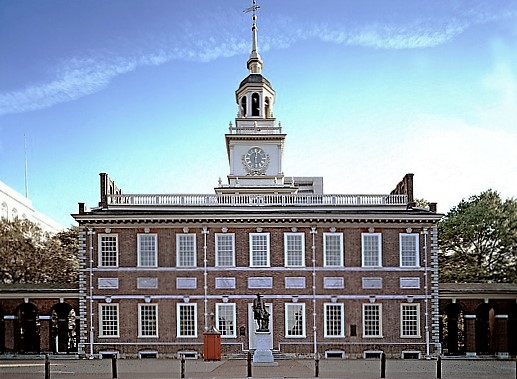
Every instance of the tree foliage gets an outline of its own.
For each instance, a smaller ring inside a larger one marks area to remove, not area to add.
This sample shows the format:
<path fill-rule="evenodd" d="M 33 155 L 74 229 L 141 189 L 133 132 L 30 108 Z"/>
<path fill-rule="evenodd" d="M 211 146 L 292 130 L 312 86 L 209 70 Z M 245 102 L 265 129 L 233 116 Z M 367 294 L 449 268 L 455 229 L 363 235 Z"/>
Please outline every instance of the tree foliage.
<path fill-rule="evenodd" d="M 513 199 L 502 200 L 499 194 L 491 189 L 478 195 L 472 196 L 467 200 L 463 200 L 455 207 L 451 209 L 439 224 L 440 261 L 440 282 L 470 283 L 475 282 L 486 283 L 517 283 L 517 201 Z"/>
<path fill-rule="evenodd" d="M 27 220 L 17 219 L 11 222 L 1 218 L 0 223 L 0 283 L 70 283 L 77 282 L 79 269 L 78 254 L 78 229 L 74 227 L 55 234 L 50 234 L 43 231 L 38 225 Z"/>

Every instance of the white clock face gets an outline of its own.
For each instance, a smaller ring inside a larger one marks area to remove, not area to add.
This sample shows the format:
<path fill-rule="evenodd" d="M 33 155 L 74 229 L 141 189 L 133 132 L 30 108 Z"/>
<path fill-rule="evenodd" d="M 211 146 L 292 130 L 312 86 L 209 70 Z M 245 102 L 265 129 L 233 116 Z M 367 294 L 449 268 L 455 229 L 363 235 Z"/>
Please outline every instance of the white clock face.
<path fill-rule="evenodd" d="M 267 156 L 265 152 L 259 147 L 253 147 L 244 155 L 244 160 L 246 164 L 250 169 L 257 170 L 263 169 L 265 167 L 267 160 Z"/>

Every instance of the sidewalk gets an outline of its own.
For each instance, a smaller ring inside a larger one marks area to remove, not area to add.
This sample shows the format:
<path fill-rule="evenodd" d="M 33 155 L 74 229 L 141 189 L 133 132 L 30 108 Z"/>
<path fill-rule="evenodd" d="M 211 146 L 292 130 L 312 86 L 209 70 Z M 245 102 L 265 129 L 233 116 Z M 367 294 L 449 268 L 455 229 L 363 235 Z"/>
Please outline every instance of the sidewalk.
<path fill-rule="evenodd" d="M 516 379 L 516 361 L 442 360 L 442 379 Z M 117 361 L 118 379 L 168 379 L 181 377 L 181 361 L 170 359 L 121 359 Z M 51 360 L 51 379 L 91 379 L 112 378 L 112 362 L 109 358 L 102 360 Z M 380 378 L 380 364 L 378 360 L 321 360 L 319 364 L 319 378 L 376 379 Z M 185 378 L 213 378 L 230 379 L 247 377 L 247 362 L 243 360 L 225 360 L 214 362 L 205 362 L 201 360 L 185 360 Z M 315 362 L 311 360 L 296 360 L 279 360 L 277 366 L 252 366 L 253 378 L 315 378 Z M 386 379 L 436 379 L 436 360 L 388 360 L 386 364 Z M 30 360 L 1 360 L 0 365 L 0 378 L 18 379 L 37 378 L 44 379 L 44 361 Z"/>

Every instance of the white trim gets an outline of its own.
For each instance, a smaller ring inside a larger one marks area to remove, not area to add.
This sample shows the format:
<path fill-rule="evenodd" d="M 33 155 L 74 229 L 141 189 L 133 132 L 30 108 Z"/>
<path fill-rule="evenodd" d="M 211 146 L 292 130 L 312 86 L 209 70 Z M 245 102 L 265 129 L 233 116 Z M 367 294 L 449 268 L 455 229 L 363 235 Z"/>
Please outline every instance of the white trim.
<path fill-rule="evenodd" d="M 290 338 L 288 339 L 295 338 L 293 339 L 300 338 L 306 338 L 306 310 L 305 303 L 287 303 L 287 301 L 284 305 L 284 333 L 285 338 Z M 288 307 L 301 307 L 301 311 L 300 309 L 302 319 L 301 334 L 295 335 L 288 335 L 289 328 L 288 317 Z"/>
<path fill-rule="evenodd" d="M 114 268 L 119 266 L 119 241 L 118 234 L 116 233 L 100 233 L 99 235 L 98 233 L 97 250 L 97 260 L 98 258 L 97 265 L 99 267 L 103 267 Z M 101 242 L 103 237 L 114 237 L 115 239 L 115 244 L 116 254 L 115 265 L 105 266 L 102 265 L 102 242 Z"/>
<path fill-rule="evenodd" d="M 195 303 L 177 303 L 176 312 L 176 337 L 179 338 L 197 338 L 198 336 L 197 308 L 197 304 Z M 180 327 L 181 322 L 180 317 L 180 308 L 183 307 L 193 307 L 194 313 L 193 317 L 194 321 L 194 335 L 181 335 L 180 332 L 181 328 Z"/>
<path fill-rule="evenodd" d="M 215 233 L 215 238 L 214 236 L 215 244 L 215 259 L 214 266 L 217 267 L 235 267 L 235 233 Z M 231 237 L 232 251 L 232 264 L 228 265 L 220 265 L 219 262 L 219 242 L 218 238 L 221 237 Z"/>
<path fill-rule="evenodd" d="M 324 303 L 324 312 L 323 310 L 324 316 L 324 337 L 327 338 L 344 338 L 345 336 L 345 330 L 344 309 L 344 304 L 342 303 Z M 342 333 L 339 335 L 330 335 L 328 334 L 327 325 L 328 325 L 327 320 L 327 308 L 330 306 L 334 307 L 338 307 L 341 309 L 341 313 L 340 326 Z"/>
<path fill-rule="evenodd" d="M 215 326 L 221 333 L 221 338 L 236 338 L 237 336 L 237 327 L 236 308 L 236 304 L 234 303 L 216 303 L 215 312 Z M 232 308 L 231 313 L 232 311 L 232 318 L 231 320 L 233 324 L 233 334 L 226 335 L 222 333 L 219 327 L 219 319 L 220 307 L 230 307 Z"/>
<path fill-rule="evenodd" d="M 420 245 L 419 237 L 419 233 L 400 233 L 399 236 L 399 263 L 400 267 L 405 268 L 411 268 L 420 267 L 420 254 L 419 243 Z M 402 258 L 402 241 L 403 237 L 409 237 L 412 236 L 416 239 L 415 243 L 416 249 L 415 253 L 416 257 L 415 258 L 415 263 L 417 264 L 413 265 L 415 266 L 403 265 Z"/>
<path fill-rule="evenodd" d="M 138 233 L 137 236 L 137 267 L 158 267 L 158 237 L 156 233 Z M 141 262 L 141 239 L 142 235 L 144 237 L 154 237 L 154 247 L 155 245 L 154 254 L 154 264 L 152 265 L 143 265 Z"/>
<path fill-rule="evenodd" d="M 249 233 L 249 266 L 254 268 L 257 267 L 270 267 L 270 233 Z M 264 265 L 254 265 L 253 262 L 254 251 L 253 248 L 253 237 L 255 237 L 256 236 L 265 236 L 266 238 L 266 264 Z"/>
<path fill-rule="evenodd" d="M 190 268 L 197 267 L 197 247 L 196 234 L 194 233 L 179 233 L 177 234 L 176 235 L 176 267 L 179 268 Z M 190 266 L 186 265 L 180 265 L 179 254 L 179 240 L 183 237 L 193 238 L 193 265 Z"/>
<path fill-rule="evenodd" d="M 99 303 L 98 306 L 98 327 L 99 325 L 98 336 L 100 338 L 120 338 L 120 319 L 119 304 L 117 303 Z M 108 308 L 109 307 L 114 307 L 116 310 L 116 314 L 117 320 L 116 318 L 117 334 L 115 335 L 107 335 L 101 334 L 104 330 L 103 320 L 102 313 L 102 308 L 105 308 L 104 307 Z"/>
<path fill-rule="evenodd" d="M 338 233 L 332 232 L 334 233 L 323 233 L 323 267 L 327 268 L 328 267 L 343 267 L 344 265 L 344 250 L 343 248 L 344 244 L 343 239 L 344 241 L 343 233 Z M 331 236 L 338 237 L 339 239 L 339 245 L 340 250 L 339 255 L 340 253 L 339 259 L 340 261 L 338 265 L 328 265 L 327 262 L 327 247 L 326 249 L 327 241 L 327 236 Z"/>
<path fill-rule="evenodd" d="M 421 326 L 420 303 L 401 303 L 400 306 L 400 337 L 403 338 L 421 338 Z M 403 308 L 405 307 L 409 307 L 416 308 L 417 335 L 406 335 L 402 332 L 404 332 L 403 323 Z"/>
<path fill-rule="evenodd" d="M 138 305 L 138 338 L 159 338 L 158 319 L 159 319 L 158 312 L 158 304 L 142 303 L 144 304 L 140 303 Z M 156 334 L 154 335 L 142 335 L 142 317 L 141 310 L 143 306 L 148 307 L 154 307 L 155 309 L 156 320 L 155 318 L 156 325 Z"/>
<path fill-rule="evenodd" d="M 284 266 L 287 267 L 293 268 L 294 267 L 305 267 L 305 233 L 301 232 L 285 232 L 284 235 Z M 297 265 L 292 265 L 288 264 L 288 236 L 299 237 L 301 237 L 301 252 L 300 250 L 301 258 L 301 264 Z"/>
<path fill-rule="evenodd" d="M 361 233 L 361 263 L 362 267 L 382 267 L 382 234 L 380 233 Z M 377 263 L 372 265 L 366 265 L 365 262 L 365 237 L 377 237 Z"/>
<path fill-rule="evenodd" d="M 363 303 L 362 306 L 362 327 L 363 333 L 362 337 L 365 338 L 383 338 L 383 325 L 382 308 L 382 304 Z M 379 334 L 377 335 L 366 335 L 365 312 L 365 308 L 367 307 L 377 307 L 379 311 Z"/>

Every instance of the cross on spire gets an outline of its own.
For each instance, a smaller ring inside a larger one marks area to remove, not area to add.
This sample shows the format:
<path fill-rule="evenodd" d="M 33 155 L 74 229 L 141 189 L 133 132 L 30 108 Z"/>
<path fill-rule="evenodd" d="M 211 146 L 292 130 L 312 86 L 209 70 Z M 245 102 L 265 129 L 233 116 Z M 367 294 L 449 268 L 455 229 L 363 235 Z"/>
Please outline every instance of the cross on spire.
<path fill-rule="evenodd" d="M 252 48 L 250 56 L 247 63 L 247 66 L 251 73 L 256 73 L 260 74 L 262 66 L 262 61 L 260 56 L 258 52 L 258 43 L 256 21 L 257 17 L 256 13 L 260 8 L 260 6 L 256 5 L 256 0 L 253 0 L 252 6 L 245 9 L 244 12 L 247 13 L 252 12 L 252 22 L 253 20 L 252 29 Z"/>

